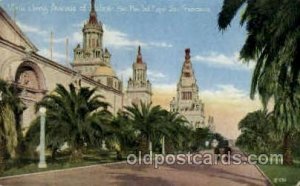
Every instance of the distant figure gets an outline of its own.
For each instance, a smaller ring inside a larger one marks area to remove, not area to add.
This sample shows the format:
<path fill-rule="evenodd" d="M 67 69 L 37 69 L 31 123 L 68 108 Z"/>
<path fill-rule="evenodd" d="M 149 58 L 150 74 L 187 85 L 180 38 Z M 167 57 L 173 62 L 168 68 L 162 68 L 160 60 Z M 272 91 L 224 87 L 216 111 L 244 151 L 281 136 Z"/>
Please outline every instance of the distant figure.
<path fill-rule="evenodd" d="M 218 147 L 219 143 L 216 139 L 214 139 L 211 144 L 214 149 L 214 153 L 217 157 L 217 161 L 218 160 L 220 159 L 220 151 Z"/>
<path fill-rule="evenodd" d="M 231 148 L 229 146 L 229 141 L 227 140 L 226 139 L 223 143 L 222 149 L 223 147 L 223 153 L 225 156 L 225 161 L 228 161 L 229 157 L 230 159 L 231 153 Z"/>

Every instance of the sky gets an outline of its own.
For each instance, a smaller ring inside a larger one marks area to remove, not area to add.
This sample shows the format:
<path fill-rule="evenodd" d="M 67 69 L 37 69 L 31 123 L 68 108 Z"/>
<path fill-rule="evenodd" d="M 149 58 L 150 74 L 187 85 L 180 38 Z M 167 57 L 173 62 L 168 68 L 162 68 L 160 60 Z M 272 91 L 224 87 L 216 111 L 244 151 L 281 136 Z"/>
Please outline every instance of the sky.
<path fill-rule="evenodd" d="M 239 23 L 241 13 L 239 12 L 229 28 L 225 31 L 219 31 L 217 23 L 218 14 L 222 6 L 223 0 L 100 0 L 96 0 L 96 7 L 98 18 L 104 24 L 104 46 L 108 48 L 112 56 L 112 65 L 119 77 L 126 82 L 132 73 L 132 63 L 136 60 L 137 46 L 141 44 L 143 57 L 148 66 L 148 77 L 152 83 L 154 92 L 153 99 L 154 104 L 161 104 L 164 108 L 168 108 L 169 102 L 176 94 L 176 85 L 179 79 L 181 68 L 184 61 L 184 48 L 191 48 L 192 62 L 200 92 L 200 96 L 205 104 L 206 114 L 214 116 L 217 131 L 229 138 L 236 138 L 239 133 L 237 126 L 238 122 L 249 112 L 259 109 L 260 105 L 258 100 L 249 100 L 249 90 L 254 63 L 246 64 L 239 60 L 239 51 L 243 45 L 246 37 L 245 29 Z M 65 39 L 69 38 L 70 59 L 73 59 L 73 50 L 77 44 L 82 42 L 82 34 L 81 30 L 84 23 L 88 18 L 90 7 L 90 0 L 51 0 L 47 1 L 41 0 L 0 0 L 0 5 L 12 16 L 23 31 L 38 48 L 41 55 L 49 58 L 49 48 L 50 32 L 54 32 L 54 60 L 63 65 L 70 67 L 66 62 L 65 51 Z"/>

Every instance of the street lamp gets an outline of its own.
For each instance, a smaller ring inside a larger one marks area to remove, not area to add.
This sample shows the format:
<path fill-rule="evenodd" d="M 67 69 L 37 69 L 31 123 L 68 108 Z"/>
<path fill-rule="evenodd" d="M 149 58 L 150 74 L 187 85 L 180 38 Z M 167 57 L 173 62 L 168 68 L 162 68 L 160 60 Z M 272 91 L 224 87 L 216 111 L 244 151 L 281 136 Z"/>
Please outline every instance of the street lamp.
<path fill-rule="evenodd" d="M 163 136 L 161 141 L 162 145 L 162 155 L 165 155 L 165 136 Z"/>
<path fill-rule="evenodd" d="M 40 153 L 39 160 L 38 168 L 47 168 L 47 166 L 45 156 L 45 130 L 46 114 L 46 109 L 45 107 L 41 107 L 39 110 L 40 116 L 40 144 L 39 149 Z"/>

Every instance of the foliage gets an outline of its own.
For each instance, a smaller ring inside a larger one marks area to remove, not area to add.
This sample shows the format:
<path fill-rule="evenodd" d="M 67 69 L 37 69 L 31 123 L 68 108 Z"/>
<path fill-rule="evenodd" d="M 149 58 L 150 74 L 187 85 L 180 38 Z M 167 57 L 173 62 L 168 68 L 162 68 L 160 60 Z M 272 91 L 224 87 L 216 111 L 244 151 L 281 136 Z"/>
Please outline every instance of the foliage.
<path fill-rule="evenodd" d="M 205 145 L 206 141 L 212 141 L 214 138 L 214 136 L 212 132 L 207 127 L 205 128 L 197 128 L 193 133 L 193 144 L 192 148 L 194 151 L 203 149 L 208 148 Z"/>
<path fill-rule="evenodd" d="M 247 114 L 247 116 L 240 121 L 239 126 L 240 131 L 241 129 L 241 134 L 238 138 L 236 144 L 246 150 L 251 152 L 262 153 L 267 153 L 277 148 L 277 147 L 273 145 L 278 143 L 280 139 L 274 137 L 274 124 L 272 120 L 272 115 L 268 115 L 266 111 L 259 110 L 254 112 Z"/>
<path fill-rule="evenodd" d="M 112 149 L 116 150 L 117 154 L 118 152 L 119 159 L 122 159 L 122 152 L 129 150 L 134 150 L 134 149 L 136 145 L 136 137 L 135 130 L 132 123 L 129 119 L 127 114 L 124 112 L 119 111 L 121 112 L 118 112 L 117 116 L 113 118 L 112 122 L 110 123 L 109 128 L 106 134 L 106 139 L 108 139 L 109 144 Z"/>
<path fill-rule="evenodd" d="M 165 139 L 166 147 L 166 152 L 168 153 L 172 153 L 175 151 L 182 150 L 184 149 L 183 142 L 187 140 L 188 138 L 190 128 L 188 128 L 186 124 L 189 122 L 181 115 L 177 112 L 169 112 L 165 110 L 164 109 L 163 116 L 163 121 L 162 123 L 163 127 L 162 128 L 163 130 L 161 134 L 161 139 L 164 135 Z"/>
<path fill-rule="evenodd" d="M 80 158 L 82 149 L 86 145 L 100 145 L 100 142 L 103 137 L 103 126 L 110 121 L 111 115 L 107 108 L 109 106 L 106 102 L 100 101 L 103 97 L 100 95 L 96 95 L 96 89 L 90 89 L 86 87 L 81 87 L 77 88 L 72 84 L 69 85 L 69 90 L 59 84 L 56 88 L 53 94 L 45 96 L 42 101 L 38 103 L 36 108 L 44 107 L 47 108 L 46 119 L 46 144 L 54 151 L 66 144 L 72 149 L 72 153 L 75 157 L 73 158 Z M 38 117 L 30 129 L 27 134 L 27 140 L 33 144 L 37 145 L 39 130 L 39 119 Z"/>
<path fill-rule="evenodd" d="M 159 106 L 152 106 L 152 103 L 148 104 L 146 103 L 140 102 L 140 105 L 134 104 L 130 106 L 125 107 L 127 113 L 129 117 L 130 122 L 132 122 L 133 126 L 137 134 L 141 135 L 141 138 L 146 138 L 149 144 L 149 149 L 151 152 L 151 146 L 152 142 L 157 143 L 160 138 L 162 134 L 166 132 L 165 129 L 162 124 L 163 118 L 163 109 Z"/>
<path fill-rule="evenodd" d="M 225 30 L 230 24 L 233 18 L 241 7 L 245 7 L 241 20 L 241 25 L 246 25 L 247 32 L 247 38 L 240 52 L 240 57 L 246 61 L 255 60 L 256 64 L 253 75 L 251 89 L 251 98 L 253 99 L 256 93 L 258 93 L 265 109 L 272 98 L 274 101 L 274 108 L 273 112 L 275 120 L 276 130 L 281 136 L 283 140 L 283 149 L 285 152 L 285 164 L 291 164 L 292 160 L 289 152 L 291 147 L 289 137 L 295 132 L 299 131 L 300 111 L 300 92 L 299 79 L 300 66 L 298 62 L 300 58 L 299 52 L 300 48 L 300 2 L 296 0 L 271 0 L 257 1 L 235 0 L 225 0 L 222 9 L 219 15 L 218 25 L 221 30 Z"/>
<path fill-rule="evenodd" d="M 5 149 L 0 153 L 2 153 L 1 157 L 6 152 L 11 156 L 9 157 L 15 158 L 17 149 L 18 143 L 22 137 L 20 122 L 19 118 L 24 109 L 24 105 L 18 96 L 16 90 L 13 86 L 2 80 L 0 80 L 0 91 L 1 95 L 0 106 L 0 145 Z"/>
<path fill-rule="evenodd" d="M 135 138 L 138 143 L 137 149 L 143 152 L 141 153 L 145 153 L 146 149 L 150 150 L 150 140 L 154 147 L 153 149 L 159 152 L 163 145 L 162 143 L 162 139 L 165 138 L 165 149 L 167 153 L 172 153 L 180 151 L 188 151 L 192 145 L 193 135 L 192 137 L 193 130 L 187 126 L 187 120 L 183 116 L 176 112 L 170 112 L 161 108 L 160 106 L 152 106 L 152 104 L 148 104 L 141 102 L 139 105 L 135 104 L 126 108 L 126 112 L 122 114 L 117 117 L 127 117 L 126 122 L 133 126 L 130 127 L 130 136 Z M 148 149 L 146 144 L 146 142 L 148 142 Z M 120 119 L 116 120 L 120 122 Z"/>

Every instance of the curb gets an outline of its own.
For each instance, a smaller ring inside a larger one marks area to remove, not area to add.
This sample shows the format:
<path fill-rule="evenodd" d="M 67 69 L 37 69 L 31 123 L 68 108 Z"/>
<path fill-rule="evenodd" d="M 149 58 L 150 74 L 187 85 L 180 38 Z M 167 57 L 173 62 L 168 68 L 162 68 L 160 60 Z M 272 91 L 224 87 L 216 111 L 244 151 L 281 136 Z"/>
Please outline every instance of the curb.
<path fill-rule="evenodd" d="M 268 183 L 268 185 L 273 186 L 274 185 L 268 176 L 261 170 L 259 166 L 255 164 L 256 165 L 254 165 L 257 169 L 263 176 L 264 177 L 265 177 Z"/>
<path fill-rule="evenodd" d="M 257 164 L 253 164 L 259 172 L 260 172 L 263 177 L 265 177 L 268 183 L 268 185 L 273 186 L 274 185 L 270 179 L 260 168 Z M 240 152 L 241 152 L 245 155 L 243 156 L 248 156 L 246 153 L 240 150 Z"/>
<path fill-rule="evenodd" d="M 15 178 L 17 178 L 29 176 L 41 175 L 42 174 L 55 173 L 67 171 L 73 170 L 77 170 L 89 168 L 101 166 L 112 165 L 116 165 L 126 163 L 126 161 L 119 161 L 121 162 L 116 162 L 108 163 L 98 164 L 85 166 L 69 168 L 56 170 L 43 171 L 39 172 L 24 174 L 10 176 L 0 177 L 0 181 L 3 180 Z"/>

